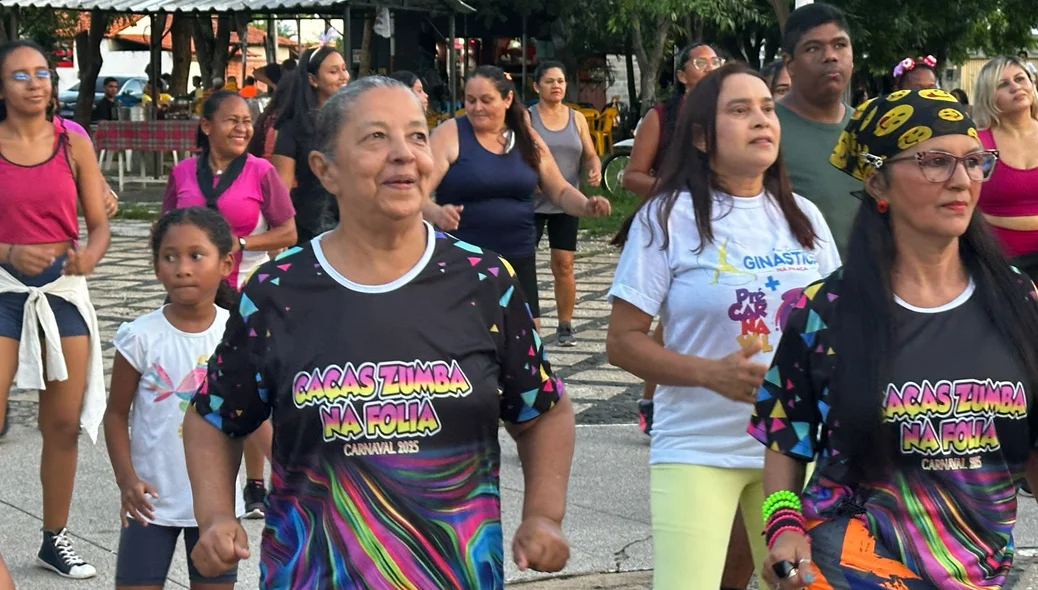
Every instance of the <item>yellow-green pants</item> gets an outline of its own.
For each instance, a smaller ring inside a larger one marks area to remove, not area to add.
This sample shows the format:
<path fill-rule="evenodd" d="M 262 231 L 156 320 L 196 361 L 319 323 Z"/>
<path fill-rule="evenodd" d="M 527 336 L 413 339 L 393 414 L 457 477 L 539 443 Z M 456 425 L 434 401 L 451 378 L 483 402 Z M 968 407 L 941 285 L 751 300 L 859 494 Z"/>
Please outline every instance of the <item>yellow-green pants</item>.
<path fill-rule="evenodd" d="M 731 469 L 685 464 L 658 464 L 650 466 L 651 508 L 654 560 L 654 590 L 712 590 L 720 587 L 731 531 L 737 508 L 741 506 L 748 531 L 753 561 L 758 569 L 765 559 L 768 550 L 762 534 L 761 509 L 764 500 L 762 483 L 763 471 L 759 469 Z"/>

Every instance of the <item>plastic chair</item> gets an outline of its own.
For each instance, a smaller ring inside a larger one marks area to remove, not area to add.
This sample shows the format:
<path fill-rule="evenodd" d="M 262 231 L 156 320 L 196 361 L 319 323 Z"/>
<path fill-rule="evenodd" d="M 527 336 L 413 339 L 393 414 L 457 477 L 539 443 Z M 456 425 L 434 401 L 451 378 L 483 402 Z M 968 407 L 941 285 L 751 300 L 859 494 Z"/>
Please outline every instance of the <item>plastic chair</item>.
<path fill-rule="evenodd" d="M 619 115 L 619 110 L 614 107 L 607 107 L 598 118 L 599 124 L 591 129 L 591 134 L 596 146 L 596 150 L 600 156 L 612 151 L 613 147 L 613 127 Z"/>
<path fill-rule="evenodd" d="M 581 107 L 574 109 L 584 115 L 592 132 L 599 128 L 602 113 L 592 108 L 584 108 Z"/>

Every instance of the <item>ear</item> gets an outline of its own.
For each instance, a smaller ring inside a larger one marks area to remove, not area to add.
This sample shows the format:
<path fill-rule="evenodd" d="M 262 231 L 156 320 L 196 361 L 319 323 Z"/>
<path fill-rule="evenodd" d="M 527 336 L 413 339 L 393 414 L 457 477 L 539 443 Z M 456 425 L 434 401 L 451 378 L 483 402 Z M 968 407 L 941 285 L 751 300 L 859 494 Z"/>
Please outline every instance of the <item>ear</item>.
<path fill-rule="evenodd" d="M 514 99 L 514 92 L 510 91 L 504 100 L 506 107 L 506 108 L 510 108 Z"/>
<path fill-rule="evenodd" d="M 316 88 L 318 85 L 318 79 L 316 75 L 309 73 L 307 74 L 309 83 L 312 87 Z"/>
<path fill-rule="evenodd" d="M 683 69 L 679 69 L 676 73 L 676 77 L 678 81 L 682 84 L 687 87 L 688 85 L 687 75 Z"/>
<path fill-rule="evenodd" d="M 329 160 L 325 154 L 319 151 L 315 150 L 310 152 L 308 159 L 311 169 L 323 186 L 331 195 L 338 196 L 338 177 L 335 163 Z"/>
<path fill-rule="evenodd" d="M 229 253 L 223 257 L 220 263 L 220 268 L 221 276 L 225 279 L 229 276 L 234 267 L 234 253 Z"/>
<path fill-rule="evenodd" d="M 704 154 L 708 152 L 708 148 L 705 135 L 701 127 L 696 127 L 693 132 L 693 144 L 696 149 L 704 153 Z"/>
<path fill-rule="evenodd" d="M 204 117 L 199 120 L 200 127 L 204 135 L 208 136 L 212 130 L 212 122 Z"/>
<path fill-rule="evenodd" d="M 873 171 L 864 183 L 866 190 L 870 195 L 878 197 L 885 196 L 889 191 L 889 184 L 886 177 L 878 171 Z"/>

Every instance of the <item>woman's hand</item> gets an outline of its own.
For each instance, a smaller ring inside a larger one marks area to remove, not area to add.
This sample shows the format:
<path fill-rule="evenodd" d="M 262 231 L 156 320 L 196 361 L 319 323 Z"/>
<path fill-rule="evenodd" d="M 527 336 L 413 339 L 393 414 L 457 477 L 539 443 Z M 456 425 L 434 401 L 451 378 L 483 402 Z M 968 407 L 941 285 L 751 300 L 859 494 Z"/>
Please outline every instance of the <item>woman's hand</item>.
<path fill-rule="evenodd" d="M 121 520 L 123 528 L 128 526 L 128 517 L 132 518 L 143 526 L 147 526 L 148 522 L 154 519 L 153 513 L 154 507 L 148 497 L 158 498 L 157 492 L 150 483 L 135 478 L 125 485 L 120 485 L 121 497 Z"/>
<path fill-rule="evenodd" d="M 602 175 L 600 167 L 596 167 L 589 168 L 587 172 L 587 177 L 588 181 L 591 186 L 597 186 L 601 185 Z"/>
<path fill-rule="evenodd" d="M 601 196 L 594 196 L 587 198 L 583 216 L 590 217 L 601 217 L 608 216 L 611 212 L 611 204 L 607 199 Z"/>
<path fill-rule="evenodd" d="M 63 270 L 63 274 L 68 275 L 81 275 L 83 276 L 91 274 L 94 269 L 98 259 L 87 250 L 77 250 L 70 248 L 67 253 L 67 257 L 64 263 Z"/>
<path fill-rule="evenodd" d="M 436 214 L 436 219 L 432 222 L 443 231 L 453 231 L 457 229 L 460 223 L 460 219 L 464 206 L 448 204 L 439 207 Z"/>
<path fill-rule="evenodd" d="M 8 254 L 9 258 L 8 263 L 21 273 L 30 276 L 37 276 L 54 263 L 55 259 L 52 253 L 52 249 L 46 246 L 17 244 L 9 248 Z"/>
<path fill-rule="evenodd" d="M 704 381 L 704 386 L 734 401 L 749 403 L 754 403 L 759 389 L 769 366 L 749 360 L 763 349 L 759 340 L 753 339 L 743 348 L 711 363 L 712 369 Z"/>
<path fill-rule="evenodd" d="M 515 534 L 513 542 L 513 558 L 518 568 L 524 571 L 529 568 L 541 572 L 556 572 L 562 570 L 569 558 L 570 550 L 559 523 L 549 518 L 541 516 L 534 516 L 523 520 Z"/>
<path fill-rule="evenodd" d="M 781 533 L 774 543 L 764 563 L 761 575 L 770 587 L 785 590 L 791 590 L 804 588 L 815 581 L 811 559 L 811 551 L 806 535 L 800 532 L 790 530 Z M 792 575 L 780 580 L 778 574 L 773 567 L 784 560 L 793 566 Z"/>
<path fill-rule="evenodd" d="M 105 191 L 104 202 L 105 212 L 108 218 L 111 218 L 118 212 L 119 206 L 118 202 L 119 198 L 113 189 L 105 183 Z"/>
<path fill-rule="evenodd" d="M 200 536 L 190 556 L 197 569 L 203 576 L 214 577 L 224 573 L 236 566 L 240 560 L 247 559 L 250 555 L 248 547 L 248 540 L 246 532 L 236 518 L 231 517 L 217 520 L 200 532 Z"/>

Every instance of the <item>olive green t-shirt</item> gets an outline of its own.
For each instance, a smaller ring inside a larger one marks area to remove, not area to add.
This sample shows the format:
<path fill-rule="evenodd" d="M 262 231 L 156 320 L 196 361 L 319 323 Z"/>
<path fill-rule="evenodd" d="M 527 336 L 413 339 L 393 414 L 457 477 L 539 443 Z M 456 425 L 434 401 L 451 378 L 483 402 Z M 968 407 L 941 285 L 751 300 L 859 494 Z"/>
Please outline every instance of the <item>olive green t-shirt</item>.
<path fill-rule="evenodd" d="M 781 152 L 794 192 L 803 196 L 817 205 L 829 226 L 840 251 L 844 252 L 852 223 L 860 202 L 850 192 L 862 190 L 863 184 L 830 164 L 829 158 L 853 111 L 849 106 L 842 122 L 837 124 L 821 123 L 803 118 L 781 104 L 776 104 L 776 112 L 781 125 Z"/>

